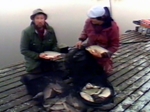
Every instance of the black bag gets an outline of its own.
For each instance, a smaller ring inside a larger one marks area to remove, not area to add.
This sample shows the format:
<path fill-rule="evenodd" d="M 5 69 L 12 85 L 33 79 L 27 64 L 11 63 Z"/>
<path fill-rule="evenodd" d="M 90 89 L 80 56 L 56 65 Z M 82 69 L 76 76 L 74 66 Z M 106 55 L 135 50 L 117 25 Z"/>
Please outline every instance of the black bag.
<path fill-rule="evenodd" d="M 85 48 L 80 49 L 74 48 L 70 50 L 66 57 L 66 68 L 68 69 L 73 80 L 73 83 L 76 85 L 80 85 L 80 87 L 84 86 L 88 81 L 91 81 L 97 83 L 101 82 L 102 84 L 106 82 L 107 82 L 107 76 L 105 72 L 102 67 L 98 64 L 94 57 L 87 51 L 86 52 Z M 98 77 L 98 81 L 97 79 Z"/>

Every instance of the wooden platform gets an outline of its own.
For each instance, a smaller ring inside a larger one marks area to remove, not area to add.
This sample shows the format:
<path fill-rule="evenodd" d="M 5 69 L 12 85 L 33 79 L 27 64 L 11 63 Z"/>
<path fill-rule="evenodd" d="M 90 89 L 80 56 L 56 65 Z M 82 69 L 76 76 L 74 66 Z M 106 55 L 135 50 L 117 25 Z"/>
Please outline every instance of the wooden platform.
<path fill-rule="evenodd" d="M 115 100 L 114 107 L 111 111 L 112 112 L 150 112 L 150 51 L 150 44 L 149 39 L 134 32 L 130 32 L 129 34 L 125 34 L 121 36 L 121 43 L 119 51 L 113 56 L 114 66 L 114 74 L 111 76 L 109 78 L 115 88 L 116 92 L 116 96 Z M 44 112 L 42 109 L 36 106 L 36 102 L 32 101 L 30 96 L 28 95 L 24 85 L 19 81 L 21 76 L 26 74 L 24 64 L 20 64 L 5 68 L 0 70 L 0 112 Z"/>

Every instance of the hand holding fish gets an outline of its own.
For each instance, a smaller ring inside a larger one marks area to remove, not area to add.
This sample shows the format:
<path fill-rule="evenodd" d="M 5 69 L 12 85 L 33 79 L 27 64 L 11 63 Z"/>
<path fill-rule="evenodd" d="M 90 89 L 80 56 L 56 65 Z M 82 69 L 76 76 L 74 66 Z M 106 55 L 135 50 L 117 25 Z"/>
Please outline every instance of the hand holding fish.
<path fill-rule="evenodd" d="M 55 56 L 57 57 L 51 57 L 46 54 L 42 53 L 39 55 L 40 58 L 48 60 L 55 61 L 59 59 L 59 57 Z"/>
<path fill-rule="evenodd" d="M 55 56 L 57 57 L 50 58 L 50 60 L 55 61 L 59 60 L 61 57 L 59 56 Z"/>
<path fill-rule="evenodd" d="M 53 51 L 45 51 L 45 52 L 40 54 L 39 56 L 40 58 L 52 61 L 54 61 L 58 60 L 62 57 L 61 54 Z"/>
<path fill-rule="evenodd" d="M 40 58 L 45 59 L 49 59 L 47 56 L 47 54 L 41 53 L 39 56 Z"/>

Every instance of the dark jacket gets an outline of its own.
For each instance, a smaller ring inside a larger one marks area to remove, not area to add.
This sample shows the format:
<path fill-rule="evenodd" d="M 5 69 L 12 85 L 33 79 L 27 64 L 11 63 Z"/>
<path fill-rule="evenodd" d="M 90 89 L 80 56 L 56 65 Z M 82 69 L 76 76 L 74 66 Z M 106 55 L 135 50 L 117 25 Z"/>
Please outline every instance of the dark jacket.
<path fill-rule="evenodd" d="M 44 33 L 44 40 L 41 40 L 41 39 L 38 34 L 33 24 L 30 25 L 30 26 L 23 30 L 22 34 L 20 47 L 21 53 L 22 54 L 24 55 L 26 63 L 26 68 L 27 72 L 31 72 L 35 73 L 37 72 L 41 72 L 41 59 L 39 58 L 39 54 L 45 51 L 58 51 L 57 43 L 57 39 L 56 38 L 55 33 L 52 27 L 47 24 L 46 27 L 46 29 Z"/>

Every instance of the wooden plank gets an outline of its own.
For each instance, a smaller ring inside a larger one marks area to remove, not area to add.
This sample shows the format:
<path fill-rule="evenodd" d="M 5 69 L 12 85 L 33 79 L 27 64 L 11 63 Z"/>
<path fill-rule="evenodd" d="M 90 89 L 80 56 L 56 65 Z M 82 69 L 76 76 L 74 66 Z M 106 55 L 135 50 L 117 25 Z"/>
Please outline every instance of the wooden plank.
<path fill-rule="evenodd" d="M 125 58 L 129 58 L 133 56 L 133 54 L 138 53 L 141 55 L 144 55 L 149 52 L 143 50 L 145 50 L 145 49 L 149 50 L 150 46 L 150 45 L 145 47 L 143 45 L 139 45 L 135 46 L 132 46 L 133 48 L 134 49 L 130 48 L 130 50 L 126 51 L 122 50 L 124 49 L 119 49 L 123 52 L 121 53 L 114 54 L 116 55 L 112 57 L 114 57 L 116 58 L 113 58 L 113 62 L 125 63 Z"/>
<path fill-rule="evenodd" d="M 123 65 L 125 66 L 119 66 L 116 68 L 114 68 L 119 70 L 117 71 L 113 74 L 113 75 L 109 77 L 109 81 L 112 81 L 117 79 L 127 74 L 129 74 L 127 73 L 134 70 L 134 68 L 135 68 L 139 70 L 140 70 L 144 67 L 140 67 L 141 64 L 142 66 L 142 64 L 147 62 L 143 61 L 143 62 L 141 61 L 142 62 L 138 64 L 140 65 L 134 66 L 127 64 Z M 136 62 L 135 61 L 135 63 L 136 63 Z"/>
<path fill-rule="evenodd" d="M 0 94 L 0 99 L 4 98 L 11 94 L 16 93 L 25 89 L 25 86 L 23 85 L 19 86 L 18 86 L 12 89 L 7 90 L 1 93 Z"/>
<path fill-rule="evenodd" d="M 133 38 L 129 38 L 128 40 L 135 40 L 133 39 L 138 40 L 146 40 L 150 39 L 146 37 L 135 32 L 134 32 L 136 36 L 133 36 Z"/>
<path fill-rule="evenodd" d="M 132 34 L 128 34 L 122 38 L 121 36 L 120 42 L 122 43 L 130 40 L 137 39 L 139 39 L 136 37 L 144 37 L 141 35 L 137 34 L 133 33 L 135 34 L 130 35 Z"/>
<path fill-rule="evenodd" d="M 119 58 L 121 56 L 119 55 L 125 54 L 124 57 L 128 57 L 129 54 L 130 56 L 132 52 L 133 55 L 133 52 L 140 52 L 138 51 L 146 52 L 148 50 L 149 50 L 150 44 L 149 43 L 143 44 L 144 43 L 140 43 L 136 44 L 133 44 L 133 45 L 129 47 L 127 51 L 124 49 L 120 49 L 120 53 L 121 52 L 120 54 L 118 50 L 117 54 L 114 55 Z M 146 51 L 143 50 L 147 49 Z M 113 59 L 114 61 L 116 60 L 114 59 Z"/>
<path fill-rule="evenodd" d="M 125 40 L 127 41 L 122 41 L 121 44 L 128 44 L 131 43 L 129 44 L 133 43 L 146 42 L 150 41 L 150 39 L 145 39 L 133 38 L 135 39 Z"/>
<path fill-rule="evenodd" d="M 130 71 L 118 78 L 114 79 L 112 83 L 114 86 L 118 86 L 119 85 L 130 78 L 135 75 L 140 71 L 144 70 L 145 67 L 137 67 L 139 66 L 135 67 Z"/>
<path fill-rule="evenodd" d="M 117 78 L 117 77 L 119 77 L 127 73 L 128 72 L 133 69 L 135 66 L 131 66 L 132 64 L 137 63 L 136 65 L 138 66 L 138 65 L 143 64 L 144 60 L 141 60 L 142 58 L 139 56 L 136 57 L 137 61 L 140 60 L 140 62 L 138 62 L 138 63 L 137 62 L 133 62 L 133 63 L 126 63 L 124 65 L 121 66 L 118 66 L 118 68 L 117 67 L 115 68 L 116 69 L 119 71 L 115 72 L 112 76 L 109 77 L 109 80 L 111 81 Z M 130 61 L 130 60 L 126 60 L 126 61 Z M 121 74 L 120 74 L 121 71 Z M 132 59 L 131 59 L 132 60 Z"/>
<path fill-rule="evenodd" d="M 150 112 L 150 101 L 144 108 L 139 111 L 141 112 Z"/>
<path fill-rule="evenodd" d="M 12 94 L 11 94 L 8 96 L 4 98 L 1 98 L 0 101 L 0 105 L 5 104 L 9 102 L 24 96 L 28 93 L 26 89 L 21 90 L 23 91 L 16 92 Z"/>
<path fill-rule="evenodd" d="M 20 64 L 13 65 L 10 67 L 1 68 L 0 70 L 0 74 L 11 71 L 17 68 L 19 68 L 25 65 L 23 64 L 25 63 L 18 63 Z"/>
<path fill-rule="evenodd" d="M 149 69 L 148 67 L 150 66 L 145 67 L 141 67 L 137 66 L 138 67 L 133 67 L 133 69 L 125 74 L 123 75 L 122 76 L 122 77 L 117 78 L 113 80 L 111 80 L 109 79 L 113 85 L 114 86 L 118 86 L 122 83 L 126 82 L 127 80 L 131 78 L 135 75 L 137 75 L 141 73 L 143 73 L 141 72 Z M 121 74 L 122 74 L 121 70 L 120 73 Z M 146 68 L 147 68 L 147 69 L 146 70 Z"/>
<path fill-rule="evenodd" d="M 120 35 L 120 38 L 123 39 L 129 38 L 133 36 L 137 36 L 141 34 L 139 34 L 134 31 L 130 31 L 130 32 L 123 34 Z"/>
<path fill-rule="evenodd" d="M 0 77 L 0 82 L 7 81 L 5 80 L 10 80 L 16 77 L 17 77 L 27 74 L 27 72 L 25 71 L 21 71 L 17 73 L 16 73 L 13 75 L 8 76 L 1 78 Z"/>
<path fill-rule="evenodd" d="M 121 65 L 125 63 L 130 63 L 130 64 L 134 62 L 135 61 L 137 60 L 135 59 L 134 58 L 138 56 L 138 57 L 142 57 L 142 55 L 144 55 L 148 56 L 147 55 L 146 53 L 144 54 L 144 52 L 140 52 L 136 51 L 135 52 L 131 52 L 126 54 L 127 55 L 121 56 L 120 57 L 113 60 L 114 64 L 113 66 L 116 67 L 120 65 L 121 63 Z M 144 56 L 143 57 L 144 60 Z M 134 54 L 134 55 L 133 56 L 133 54 Z M 133 60 L 132 61 L 132 59 L 133 59 Z M 130 61 L 129 62 L 129 60 L 130 60 Z M 119 62 L 119 63 L 118 64 L 118 62 Z"/>
<path fill-rule="evenodd" d="M 22 85 L 23 84 L 19 81 L 20 82 L 16 82 L 12 84 L 5 86 L 1 87 L 0 92 L 1 93 L 7 90 L 17 87 Z"/>
<path fill-rule="evenodd" d="M 118 63 L 115 64 L 119 63 L 118 62 L 118 58 L 119 60 L 120 63 L 124 63 L 124 59 L 125 60 L 124 58 L 133 58 L 135 56 L 133 54 L 138 52 L 140 55 L 144 55 L 149 53 L 150 52 L 146 52 L 149 50 L 150 46 L 149 44 L 148 46 L 144 47 L 145 46 L 140 46 L 142 47 L 137 49 L 139 50 L 135 49 L 132 51 L 131 49 L 130 52 L 126 53 L 125 54 L 124 56 L 120 56 L 117 54 L 115 55 L 117 58 L 113 58 L 113 61 Z M 147 49 L 147 51 L 143 51 L 146 49 Z M 138 48 L 136 46 L 133 47 Z M 124 51 L 123 50 L 123 52 L 124 52 Z M 140 51 L 140 52 L 139 53 L 139 51 Z M 133 55 L 133 56 L 132 57 L 132 55 Z"/>
<path fill-rule="evenodd" d="M 36 106 L 33 107 L 28 109 L 24 111 L 21 112 L 47 112 L 45 111 L 41 108 Z"/>
<path fill-rule="evenodd" d="M 120 58 L 121 55 L 128 55 L 125 53 L 129 53 L 137 49 L 136 45 L 137 46 L 140 46 L 140 43 L 137 44 L 128 46 L 126 46 L 124 47 L 119 49 L 113 56 L 113 59 L 118 58 Z"/>
<path fill-rule="evenodd" d="M 132 107 L 130 107 L 125 111 L 128 112 L 137 112 L 141 110 L 150 100 L 150 90 L 149 91 L 148 91 L 135 102 L 132 104 Z M 149 85 L 149 90 L 150 88 L 150 87 Z M 149 83 L 150 83 L 150 82 L 149 81 Z"/>
<path fill-rule="evenodd" d="M 12 75 L 19 72 L 24 71 L 25 71 L 25 66 L 23 64 L 21 67 L 17 67 L 16 69 L 8 71 L 9 72 L 5 72 L 0 74 L 0 78 L 1 78 Z"/>
<path fill-rule="evenodd" d="M 139 88 L 134 92 L 127 96 L 127 99 L 126 97 L 124 101 L 122 101 L 114 110 L 110 111 L 113 112 L 117 111 L 115 112 L 122 111 L 122 112 L 125 111 L 126 112 L 126 109 L 131 106 L 132 107 L 135 105 L 136 107 L 136 104 L 133 103 L 136 101 L 144 95 L 145 97 L 145 93 L 149 90 L 150 87 L 149 86 L 150 80 L 147 81 L 149 82 L 147 82 Z M 129 111 L 132 112 L 137 112 L 139 111 L 131 110 Z"/>
<path fill-rule="evenodd" d="M 7 80 L 0 83 L 0 87 L 6 86 L 10 84 L 12 84 L 18 81 L 20 81 L 21 77 L 17 77 L 11 80 Z"/>
<path fill-rule="evenodd" d="M 150 39 L 144 36 L 139 34 L 140 33 L 134 32 L 133 31 L 134 35 L 135 36 L 127 37 L 129 36 L 125 36 L 126 38 L 125 39 L 121 38 L 121 43 L 127 43 L 136 42 L 145 41 L 149 41 Z M 130 35 L 130 34 L 131 33 L 127 34 Z"/>
<path fill-rule="evenodd" d="M 38 106 L 36 110 L 36 111 L 31 111 L 30 109 L 31 108 L 35 107 L 34 110 L 35 110 L 36 106 L 37 103 L 34 101 L 28 101 L 26 102 L 25 102 L 22 104 L 16 106 L 12 108 L 5 111 L 6 112 L 22 112 L 28 110 L 30 110 L 29 112 L 37 112 L 38 110 Z M 40 109 L 39 108 L 39 110 L 40 110 Z M 41 108 L 41 110 L 42 110 L 42 109 Z"/>
<path fill-rule="evenodd" d="M 141 36 L 143 36 L 134 32 L 131 33 L 127 33 L 125 36 L 124 34 L 122 38 L 122 35 L 120 38 L 121 41 L 125 41 L 131 39 Z"/>
<path fill-rule="evenodd" d="M 149 81 L 150 77 L 150 72 L 149 74 L 150 70 L 148 66 L 147 68 L 144 69 L 146 70 L 144 70 L 133 76 L 133 77 L 126 81 L 121 84 L 117 87 L 116 88 L 117 91 L 120 91 L 120 93 L 116 98 L 115 100 L 116 108 L 115 107 L 112 111 L 111 109 L 111 112 L 118 112 L 122 111 L 123 107 L 122 109 L 121 106 L 117 105 L 127 98 L 127 96 L 128 96 L 138 89 L 140 87 L 145 83 L 148 81 Z M 133 84 L 134 82 L 134 86 Z"/>
<path fill-rule="evenodd" d="M 27 95 L 25 96 L 10 102 L 4 105 L 2 105 L 0 106 L 0 110 L 1 112 L 5 111 L 10 108 L 14 108 L 13 107 L 21 104 L 25 102 L 30 100 L 31 98 L 31 96 Z"/>

